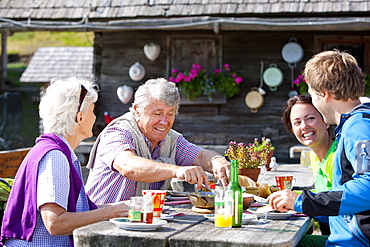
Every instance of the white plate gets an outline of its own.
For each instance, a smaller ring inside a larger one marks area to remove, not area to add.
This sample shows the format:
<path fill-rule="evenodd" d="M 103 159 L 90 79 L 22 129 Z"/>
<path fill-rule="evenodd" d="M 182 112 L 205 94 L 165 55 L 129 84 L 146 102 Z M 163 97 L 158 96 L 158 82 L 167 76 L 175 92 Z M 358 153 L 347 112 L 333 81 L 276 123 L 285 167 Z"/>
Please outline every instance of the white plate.
<path fill-rule="evenodd" d="M 171 201 L 184 200 L 188 200 L 190 199 L 186 196 L 187 197 L 172 196 L 167 196 L 166 199 Z"/>
<path fill-rule="evenodd" d="M 242 214 L 242 224 L 246 224 L 252 220 L 256 220 L 257 218 L 258 217 L 252 214 Z M 212 221 L 214 221 L 214 214 L 208 214 L 204 215 L 204 217 Z"/>
<path fill-rule="evenodd" d="M 142 231 L 152 231 L 158 228 L 167 223 L 167 221 L 166 220 L 154 219 L 152 224 L 140 223 L 131 223 L 128 218 L 115 218 L 108 220 L 118 226 L 119 228 L 127 230 Z"/>
<path fill-rule="evenodd" d="M 296 211 L 290 210 L 288 211 L 283 213 L 273 212 L 269 212 L 267 216 L 268 219 L 286 219 L 291 216 L 297 213 Z M 265 217 L 265 213 L 261 212 L 257 212 L 255 211 L 259 208 L 251 208 L 247 210 L 252 213 L 256 216 L 260 218 L 264 218 Z"/>

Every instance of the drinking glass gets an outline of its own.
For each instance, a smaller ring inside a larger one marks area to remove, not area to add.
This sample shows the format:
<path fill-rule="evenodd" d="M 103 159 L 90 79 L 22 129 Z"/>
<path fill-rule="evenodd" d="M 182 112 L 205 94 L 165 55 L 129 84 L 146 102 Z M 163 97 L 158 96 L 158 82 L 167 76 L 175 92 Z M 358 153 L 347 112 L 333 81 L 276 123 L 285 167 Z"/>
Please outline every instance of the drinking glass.
<path fill-rule="evenodd" d="M 300 163 L 302 166 L 306 166 L 306 167 L 310 166 L 310 152 L 312 151 L 308 150 L 302 150 L 301 152 L 300 159 Z"/>

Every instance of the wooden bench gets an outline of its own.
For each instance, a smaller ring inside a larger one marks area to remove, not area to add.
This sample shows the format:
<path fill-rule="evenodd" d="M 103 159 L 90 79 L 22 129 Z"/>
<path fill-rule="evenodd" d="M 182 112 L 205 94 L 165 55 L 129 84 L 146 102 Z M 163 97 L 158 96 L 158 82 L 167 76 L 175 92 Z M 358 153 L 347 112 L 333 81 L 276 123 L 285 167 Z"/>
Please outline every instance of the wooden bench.
<path fill-rule="evenodd" d="M 27 148 L 24 148 L 12 150 L 0 151 L 0 177 L 3 178 L 10 177 L 14 177 L 21 163 L 31 148 L 31 147 Z"/>

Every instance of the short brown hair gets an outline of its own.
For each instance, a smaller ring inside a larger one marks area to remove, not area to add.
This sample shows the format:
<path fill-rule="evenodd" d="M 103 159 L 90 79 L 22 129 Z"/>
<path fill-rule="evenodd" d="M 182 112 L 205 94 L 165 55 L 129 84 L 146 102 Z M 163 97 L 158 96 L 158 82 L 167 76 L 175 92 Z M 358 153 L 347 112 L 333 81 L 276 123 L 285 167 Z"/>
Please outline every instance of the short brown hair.
<path fill-rule="evenodd" d="M 343 100 L 345 101 L 349 99 L 356 100 L 363 95 L 365 83 L 364 80 L 364 75 L 359 67 L 355 58 L 347 52 L 343 52 L 335 49 L 336 50 L 322 52 L 312 57 L 306 64 L 304 72 L 304 76 L 307 83 L 311 88 L 315 92 L 319 95 L 322 95 L 323 90 L 326 89 L 330 94 L 334 95 L 334 100 Z"/>

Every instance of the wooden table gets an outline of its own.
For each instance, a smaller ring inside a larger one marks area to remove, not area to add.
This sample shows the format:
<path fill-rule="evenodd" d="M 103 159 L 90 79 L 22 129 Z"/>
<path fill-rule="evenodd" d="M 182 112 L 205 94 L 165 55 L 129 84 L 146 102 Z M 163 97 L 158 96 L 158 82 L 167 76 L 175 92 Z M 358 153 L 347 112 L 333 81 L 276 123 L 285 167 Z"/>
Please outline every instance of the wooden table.
<path fill-rule="evenodd" d="M 278 166 L 276 171 L 267 171 L 265 175 L 260 174 L 258 180 L 259 183 L 266 183 L 272 185 L 276 185 L 275 176 L 292 175 L 293 175 L 295 179 L 295 183 L 293 189 L 298 190 L 309 189 L 313 188 L 314 183 L 314 179 L 313 174 L 310 168 L 303 166 L 299 164 L 283 164 Z"/>
<path fill-rule="evenodd" d="M 115 225 L 107 220 L 76 229 L 74 232 L 74 242 L 76 247 L 123 246 L 155 246 L 174 247 L 187 246 L 200 247 L 205 246 L 210 247 L 215 246 L 219 247 L 228 246 L 237 246 L 241 247 L 248 246 L 295 246 L 306 232 L 310 225 L 311 218 L 307 217 L 291 217 L 285 220 L 270 220 L 264 225 L 261 220 L 252 221 L 241 228 L 234 228 L 230 230 L 222 230 L 214 228 L 214 223 L 208 220 L 201 214 L 195 213 L 190 209 L 191 204 L 173 206 L 173 209 L 177 212 L 185 213 L 185 216 L 177 216 L 162 227 L 154 231 L 147 232 L 131 231 L 120 229 Z"/>

